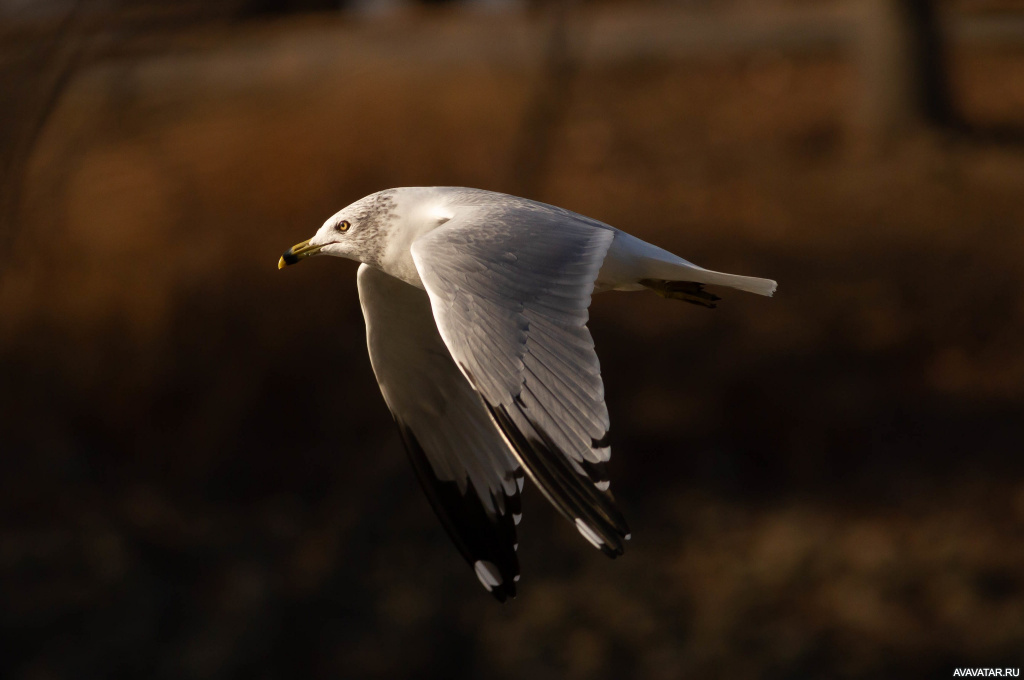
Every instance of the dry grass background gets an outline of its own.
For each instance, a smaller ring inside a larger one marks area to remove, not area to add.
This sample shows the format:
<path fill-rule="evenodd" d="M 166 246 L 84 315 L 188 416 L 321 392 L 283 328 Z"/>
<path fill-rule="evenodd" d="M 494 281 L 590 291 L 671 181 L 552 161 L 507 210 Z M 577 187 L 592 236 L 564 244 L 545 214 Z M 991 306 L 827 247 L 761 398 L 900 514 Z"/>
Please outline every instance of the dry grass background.
<path fill-rule="evenodd" d="M 538 70 L 527 54 L 541 35 L 480 17 L 469 23 L 440 18 L 361 26 L 318 19 L 191 36 L 153 55 L 103 61 L 74 81 L 34 157 L 22 228 L 0 281 L 0 490 L 2 497 L 0 670 L 9 678 L 209 677 L 784 678 L 807 677 L 950 677 L 954 666 L 1021 666 L 1024 643 L 1024 424 L 1023 149 L 914 133 L 877 149 L 856 134 L 857 73 L 841 55 L 776 53 L 580 64 L 535 197 L 597 217 L 714 269 L 777 278 L 781 289 L 772 301 L 732 292 L 714 312 L 650 296 L 609 294 L 596 298 L 591 315 L 614 419 L 614 489 L 635 531 L 629 553 L 613 563 L 594 552 L 532 492 L 521 529 L 522 582 L 519 600 L 499 607 L 478 587 L 421 498 L 368 367 L 351 263 L 319 260 L 279 273 L 276 256 L 349 201 L 386 186 L 448 184 L 516 191 L 512 167 Z M 1021 124 L 1024 52 L 963 48 L 956 56 L 958 92 L 970 117 L 989 124 Z M 434 21 L 435 42 L 424 40 L 423 21 Z"/>

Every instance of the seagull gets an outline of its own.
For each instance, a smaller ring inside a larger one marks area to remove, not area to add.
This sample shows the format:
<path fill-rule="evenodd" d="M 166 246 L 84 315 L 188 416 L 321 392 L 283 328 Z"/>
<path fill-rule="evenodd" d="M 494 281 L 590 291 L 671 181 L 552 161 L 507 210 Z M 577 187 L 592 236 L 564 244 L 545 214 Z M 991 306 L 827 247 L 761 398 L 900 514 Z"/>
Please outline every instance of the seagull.
<path fill-rule="evenodd" d="M 704 289 L 705 283 L 770 296 L 776 291 L 776 281 L 709 271 L 605 223 L 552 205 L 485 190 L 453 187 L 408 187 L 380 191 L 352 203 L 329 218 L 312 238 L 288 249 L 279 260 L 279 269 L 313 256 L 328 255 L 359 261 L 357 281 L 372 368 L 420 483 L 440 521 L 484 588 L 501 602 L 515 595 L 519 577 L 517 526 L 521 519 L 520 497 L 526 476 L 588 542 L 612 558 L 622 554 L 631 533 L 610 492 L 606 464 L 610 457 L 609 420 L 599 362 L 586 321 L 594 292 L 652 290 L 664 297 L 713 308 L 720 298 Z"/>

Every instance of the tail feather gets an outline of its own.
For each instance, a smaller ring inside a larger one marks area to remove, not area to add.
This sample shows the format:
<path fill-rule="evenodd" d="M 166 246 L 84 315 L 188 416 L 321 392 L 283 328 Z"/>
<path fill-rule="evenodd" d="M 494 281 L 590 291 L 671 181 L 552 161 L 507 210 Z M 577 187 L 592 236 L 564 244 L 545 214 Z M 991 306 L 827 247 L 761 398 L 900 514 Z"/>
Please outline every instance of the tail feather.
<path fill-rule="evenodd" d="M 776 281 L 768 279 L 730 274 L 697 268 L 687 268 L 684 272 L 680 272 L 686 280 L 704 284 L 724 286 L 757 294 L 772 297 L 777 288 Z"/>
<path fill-rule="evenodd" d="M 694 283 L 728 287 L 770 297 L 777 290 L 777 284 L 774 280 L 730 274 L 708 270 L 684 261 L 679 263 L 660 261 L 648 261 L 648 267 L 655 270 L 649 278 L 675 282 L 690 282 Z"/>
<path fill-rule="evenodd" d="M 644 282 L 659 282 L 703 284 L 728 287 L 766 296 L 772 296 L 778 286 L 774 280 L 723 273 L 705 269 L 687 261 L 664 249 L 617 230 L 616 235 L 601 270 L 597 284 L 599 289 L 637 290 L 639 286 L 651 287 Z"/>

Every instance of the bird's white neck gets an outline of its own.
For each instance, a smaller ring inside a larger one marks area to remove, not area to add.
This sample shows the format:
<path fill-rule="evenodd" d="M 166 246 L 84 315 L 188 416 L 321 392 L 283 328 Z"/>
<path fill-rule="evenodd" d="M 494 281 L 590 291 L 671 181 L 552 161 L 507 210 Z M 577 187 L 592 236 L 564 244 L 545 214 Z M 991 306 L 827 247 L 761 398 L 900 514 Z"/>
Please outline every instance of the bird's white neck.
<path fill-rule="evenodd" d="M 450 205 L 439 191 L 430 187 L 399 188 L 394 195 L 396 222 L 402 224 L 401 228 L 389 228 L 381 269 L 386 273 L 419 288 L 424 288 L 411 253 L 412 245 L 416 240 L 444 224 L 454 217 L 456 208 Z"/>

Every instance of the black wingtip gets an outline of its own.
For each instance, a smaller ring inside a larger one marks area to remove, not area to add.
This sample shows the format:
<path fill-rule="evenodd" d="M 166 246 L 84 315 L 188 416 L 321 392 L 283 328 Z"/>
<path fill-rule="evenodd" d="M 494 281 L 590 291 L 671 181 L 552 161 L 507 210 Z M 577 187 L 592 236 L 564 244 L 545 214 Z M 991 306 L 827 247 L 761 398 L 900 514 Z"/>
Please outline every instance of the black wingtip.
<path fill-rule="evenodd" d="M 499 602 L 505 602 L 507 598 L 516 596 L 515 582 L 519 575 L 519 566 L 515 548 L 517 541 L 514 520 L 510 508 L 518 508 L 518 498 L 508 504 L 504 513 L 493 514 L 487 511 L 470 484 L 461 492 L 456 482 L 439 480 L 435 475 L 426 454 L 412 430 L 396 418 L 399 429 L 406 451 L 426 496 L 449 536 L 474 571 L 478 580 Z"/>
<path fill-rule="evenodd" d="M 501 586 L 495 587 L 490 590 L 490 594 L 499 602 L 502 604 L 507 604 L 509 600 L 513 600 L 517 598 L 516 590 L 514 586 L 506 587 L 503 583 Z"/>
<path fill-rule="evenodd" d="M 573 470 L 568 458 L 524 413 L 522 403 L 517 400 L 515 410 L 511 413 L 508 408 L 485 403 L 494 420 L 516 452 L 522 464 L 546 496 L 566 518 L 575 523 L 577 529 L 586 540 L 611 558 L 624 553 L 624 539 L 630 533 L 624 518 L 612 502 L 610 494 L 597 488 L 585 475 Z M 523 421 L 518 423 L 513 413 Z M 595 464 L 595 469 L 601 469 L 600 464 Z"/>

